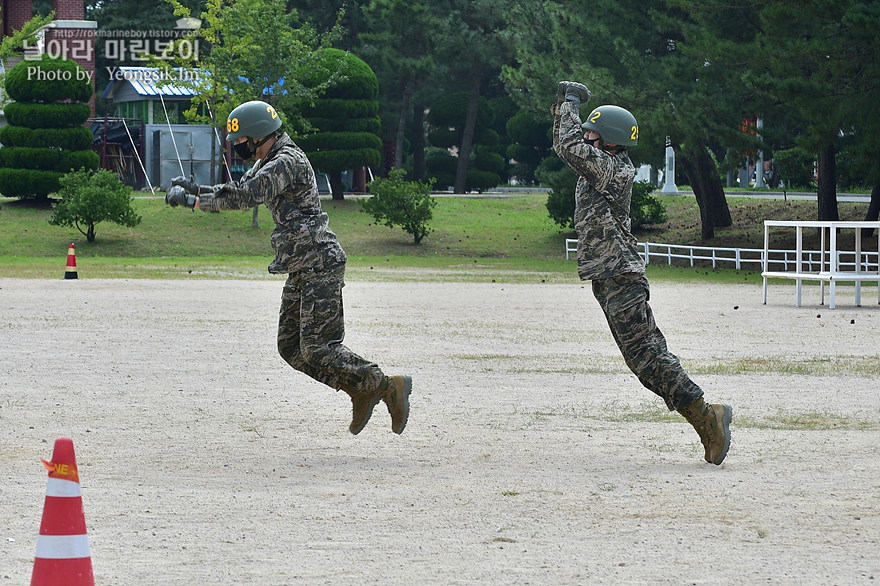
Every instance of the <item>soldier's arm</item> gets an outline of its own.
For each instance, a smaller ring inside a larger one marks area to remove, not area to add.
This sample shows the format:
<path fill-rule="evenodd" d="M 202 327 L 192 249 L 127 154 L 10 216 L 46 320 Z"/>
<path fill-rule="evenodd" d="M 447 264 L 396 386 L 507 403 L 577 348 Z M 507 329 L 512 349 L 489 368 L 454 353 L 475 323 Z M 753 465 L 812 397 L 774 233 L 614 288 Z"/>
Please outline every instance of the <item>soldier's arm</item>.
<path fill-rule="evenodd" d="M 241 210 L 249 209 L 261 204 L 277 195 L 290 183 L 289 178 L 292 172 L 289 163 L 284 159 L 278 158 L 269 162 L 251 174 L 251 169 L 243 176 L 239 182 L 232 182 L 211 186 L 207 186 L 208 192 L 201 191 L 198 207 L 204 211 Z"/>

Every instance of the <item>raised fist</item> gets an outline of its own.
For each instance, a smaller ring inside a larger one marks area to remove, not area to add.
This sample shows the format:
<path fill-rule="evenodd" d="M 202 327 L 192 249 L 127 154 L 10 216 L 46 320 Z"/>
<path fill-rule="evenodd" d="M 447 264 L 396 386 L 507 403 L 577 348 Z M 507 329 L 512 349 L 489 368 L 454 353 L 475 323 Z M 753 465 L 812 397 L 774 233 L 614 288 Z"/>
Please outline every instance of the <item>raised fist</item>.
<path fill-rule="evenodd" d="M 591 98 L 591 93 L 585 85 L 577 82 L 563 81 L 558 84 L 557 97 L 557 101 L 569 101 L 577 105 L 587 101 Z"/>

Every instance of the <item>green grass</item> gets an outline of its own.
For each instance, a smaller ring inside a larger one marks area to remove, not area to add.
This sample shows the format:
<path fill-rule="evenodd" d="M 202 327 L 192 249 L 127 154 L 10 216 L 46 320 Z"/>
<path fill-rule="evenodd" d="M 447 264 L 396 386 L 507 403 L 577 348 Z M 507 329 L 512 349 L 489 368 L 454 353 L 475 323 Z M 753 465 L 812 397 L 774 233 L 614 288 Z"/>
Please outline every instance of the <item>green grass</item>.
<path fill-rule="evenodd" d="M 143 220 L 137 227 L 128 228 L 109 223 L 97 224 L 97 240 L 90 245 L 76 229 L 48 225 L 53 212 L 47 207 L 34 207 L 32 203 L 0 198 L 0 277 L 58 278 L 63 274 L 69 242 L 75 242 L 79 275 L 94 278 L 271 278 L 265 270 L 273 256 L 269 241 L 273 224 L 266 208 L 259 209 L 260 228 L 251 228 L 252 211 L 213 214 L 168 208 L 161 197 L 137 197 L 132 204 Z M 339 202 L 325 199 L 321 202 L 330 219 L 331 226 L 349 256 L 348 273 L 352 278 L 375 280 L 426 280 L 524 282 L 577 282 L 575 261 L 564 259 L 564 240 L 574 233 L 560 229 L 547 217 L 545 193 L 504 197 L 438 197 L 431 224 L 433 231 L 417 246 L 405 231 L 374 224 L 370 216 L 361 211 L 356 198 Z M 638 234 L 639 240 L 665 243 L 760 248 L 763 236 L 762 219 L 812 219 L 815 215 L 815 202 L 729 199 L 734 226 L 716 231 L 716 238 L 708 244 L 700 240 L 699 210 L 693 197 L 659 196 L 669 211 L 669 222 Z M 694 280 L 759 283 L 758 273 L 747 271 L 677 268 L 649 265 L 649 279 Z M 842 219 L 863 219 L 867 204 L 840 204 Z"/>

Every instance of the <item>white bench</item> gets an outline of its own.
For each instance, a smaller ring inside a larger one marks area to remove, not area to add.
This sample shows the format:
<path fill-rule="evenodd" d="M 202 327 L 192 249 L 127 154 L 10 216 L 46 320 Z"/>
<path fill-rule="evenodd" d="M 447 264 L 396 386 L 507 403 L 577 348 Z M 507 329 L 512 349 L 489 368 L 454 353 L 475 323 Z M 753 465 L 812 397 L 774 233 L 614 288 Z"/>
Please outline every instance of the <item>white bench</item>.
<path fill-rule="evenodd" d="M 578 239 L 565 239 L 565 246 L 566 260 L 570 259 L 570 253 L 577 252 Z"/>
<path fill-rule="evenodd" d="M 829 283 L 830 294 L 829 309 L 835 309 L 836 282 L 855 282 L 855 305 L 861 307 L 861 283 L 865 281 L 878 283 L 878 304 L 880 304 L 880 261 L 872 272 L 869 262 L 862 260 L 861 241 L 861 228 L 878 228 L 878 248 L 880 248 L 880 221 L 868 222 L 824 221 L 778 221 L 768 220 L 764 222 L 763 289 L 763 303 L 767 304 L 767 286 L 769 278 L 782 278 L 796 280 L 796 307 L 802 306 L 802 281 L 807 280 L 820 281 L 821 298 L 820 304 L 824 305 L 825 297 L 825 282 Z M 769 271 L 769 236 L 771 227 L 795 227 L 796 234 L 795 271 Z M 821 229 L 819 271 L 803 270 L 803 228 Z M 839 229 L 855 229 L 855 251 L 838 251 L 837 233 Z M 841 270 L 841 254 L 853 256 L 852 271 Z M 830 234 L 826 261 L 826 233 Z"/>

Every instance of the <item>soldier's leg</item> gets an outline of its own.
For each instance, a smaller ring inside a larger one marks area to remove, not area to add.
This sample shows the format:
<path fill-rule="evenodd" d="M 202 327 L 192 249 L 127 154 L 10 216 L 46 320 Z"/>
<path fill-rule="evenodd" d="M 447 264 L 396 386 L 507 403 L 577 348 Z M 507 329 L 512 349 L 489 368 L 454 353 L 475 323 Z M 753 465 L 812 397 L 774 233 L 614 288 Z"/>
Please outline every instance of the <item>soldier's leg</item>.
<path fill-rule="evenodd" d="M 301 351 L 300 336 L 300 314 L 302 289 L 301 284 L 302 280 L 300 273 L 291 273 L 288 277 L 283 289 L 279 317 L 277 340 L 278 351 L 282 358 L 295 369 L 302 372 L 315 379 L 320 381 L 320 373 L 306 361 Z"/>
<path fill-rule="evenodd" d="M 730 424 L 733 410 L 729 405 L 704 403 L 702 390 L 688 377 L 676 356 L 668 351 L 664 337 L 655 323 L 651 309 L 648 304 L 649 292 L 647 280 L 642 275 L 627 274 L 593 282 L 593 291 L 605 314 L 615 340 L 629 367 L 638 377 L 642 384 L 664 399 L 669 409 L 679 411 L 696 430 L 704 447 L 704 459 L 719 466 L 726 457 L 730 444 Z"/>
<path fill-rule="evenodd" d="M 315 378 L 334 388 L 346 387 L 355 392 L 367 393 L 377 390 L 385 378 L 378 365 L 363 358 L 343 345 L 344 333 L 344 321 L 342 291 L 344 284 L 344 265 L 318 273 L 306 272 L 302 275 L 302 290 L 300 312 L 300 353 L 307 364 L 317 371 Z"/>
<path fill-rule="evenodd" d="M 320 273 L 303 275 L 300 315 L 300 349 L 303 357 L 310 366 L 318 371 L 316 378 L 335 388 L 342 388 L 352 396 L 354 413 L 350 431 L 356 435 L 366 423 L 374 406 L 381 400 L 385 401 L 392 420 L 392 430 L 399 434 L 403 432 L 407 422 L 409 411 L 409 397 L 412 387 L 411 378 L 405 375 L 385 376 L 377 364 L 367 361 L 342 344 L 344 337 L 344 322 L 342 292 L 344 284 L 344 265 Z"/>
<path fill-rule="evenodd" d="M 644 386 L 662 398 L 670 410 L 680 410 L 692 403 L 704 393 L 689 377 L 682 367 L 678 358 L 668 350 L 664 336 L 656 325 L 648 302 L 649 294 L 648 283 L 643 275 L 633 273 L 593 281 L 593 292 L 604 313 L 615 340 L 628 366 Z"/>

